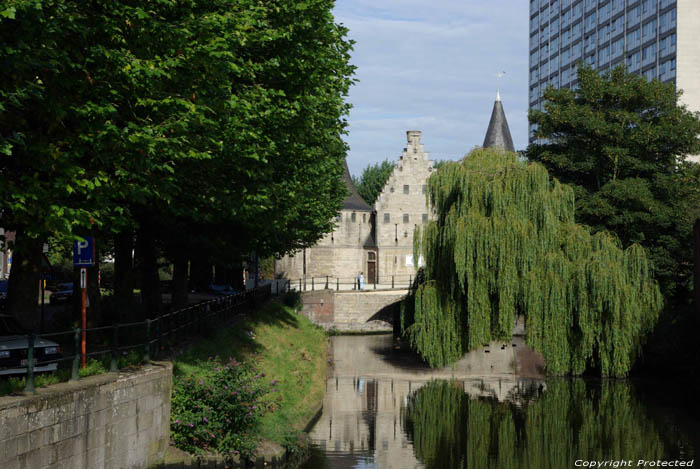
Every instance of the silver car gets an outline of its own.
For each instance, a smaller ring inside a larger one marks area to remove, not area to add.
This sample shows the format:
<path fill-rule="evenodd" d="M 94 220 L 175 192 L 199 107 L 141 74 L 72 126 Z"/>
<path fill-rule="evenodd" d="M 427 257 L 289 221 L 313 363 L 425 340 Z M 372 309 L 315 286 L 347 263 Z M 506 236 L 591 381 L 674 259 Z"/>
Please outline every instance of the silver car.
<path fill-rule="evenodd" d="M 0 375 L 25 374 L 27 370 L 28 354 L 28 339 L 26 333 L 14 317 L 6 314 L 0 314 Z M 34 372 L 56 371 L 61 355 L 60 345 L 49 340 L 37 337 L 34 343 Z"/>

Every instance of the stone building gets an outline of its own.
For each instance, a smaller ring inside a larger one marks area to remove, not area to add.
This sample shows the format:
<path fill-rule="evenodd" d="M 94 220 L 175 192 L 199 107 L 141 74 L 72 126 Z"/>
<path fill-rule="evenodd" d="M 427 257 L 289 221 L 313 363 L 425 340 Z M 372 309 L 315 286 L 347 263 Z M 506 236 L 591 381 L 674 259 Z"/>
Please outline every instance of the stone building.
<path fill-rule="evenodd" d="M 427 180 L 433 170 L 433 163 L 428 157 L 420 140 L 421 131 L 407 131 L 407 145 L 380 195 L 375 202 L 376 220 L 376 237 L 378 252 L 378 276 L 383 277 L 392 276 L 403 281 L 415 275 L 417 269 L 416 262 L 413 258 L 413 234 L 416 226 L 422 226 L 429 218 L 426 195 Z M 387 283 L 382 278 L 379 283 Z"/>
<path fill-rule="evenodd" d="M 426 181 L 434 167 L 420 141 L 421 131 L 407 131 L 407 145 L 377 200 L 373 209 L 362 199 L 352 181 L 346 164 L 344 179 L 347 187 L 347 195 L 333 231 L 325 236 L 314 246 L 278 260 L 275 267 L 276 274 L 292 280 L 306 279 L 307 289 L 312 277 L 316 288 L 324 288 L 326 276 L 330 284 L 354 285 L 358 273 L 362 272 L 368 285 L 376 283 L 391 284 L 393 275 L 395 283 L 407 284 L 417 270 L 412 256 L 414 228 L 426 222 L 429 214 L 426 204 Z"/>
<path fill-rule="evenodd" d="M 368 264 L 376 265 L 377 251 L 374 239 L 374 216 L 372 208 L 362 199 L 353 183 L 346 162 L 344 178 L 347 188 L 347 194 L 337 218 L 336 227 L 332 232 L 327 234 L 314 246 L 300 251 L 276 261 L 275 274 L 292 280 L 305 279 L 323 282 L 326 276 L 334 284 L 338 281 L 351 285 L 358 273 L 364 271 L 367 276 Z"/>
<path fill-rule="evenodd" d="M 362 199 L 353 183 L 346 165 L 344 178 L 347 186 L 347 194 L 341 211 L 338 215 L 335 229 L 324 237 L 314 246 L 278 260 L 275 266 L 276 275 L 296 282 L 304 278 L 307 290 L 313 277 L 314 288 L 324 288 L 328 276 L 329 287 L 352 288 L 359 272 L 363 273 L 367 285 L 379 284 L 383 286 L 408 286 L 422 260 L 413 259 L 413 234 L 416 227 L 421 226 L 430 218 L 431 212 L 427 205 L 427 180 L 433 170 L 433 164 L 421 141 L 421 131 L 407 131 L 407 143 L 387 182 L 372 208 Z M 501 101 L 497 94 L 483 147 L 498 147 L 514 152 L 511 135 Z"/>

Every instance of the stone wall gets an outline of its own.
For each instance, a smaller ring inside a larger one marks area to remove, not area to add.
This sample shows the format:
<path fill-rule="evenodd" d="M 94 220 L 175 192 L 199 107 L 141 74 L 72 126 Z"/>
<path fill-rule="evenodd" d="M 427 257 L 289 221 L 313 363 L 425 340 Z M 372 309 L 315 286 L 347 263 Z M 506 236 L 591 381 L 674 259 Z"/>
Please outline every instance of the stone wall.
<path fill-rule="evenodd" d="M 163 456 L 168 444 L 172 380 L 172 363 L 159 362 L 134 372 L 111 373 L 38 389 L 37 395 L 17 397 L 0 397 L 0 467 L 7 469 L 63 468 L 72 469 L 117 468 L 147 468 Z"/>
<path fill-rule="evenodd" d="M 393 308 L 398 307 L 397 303 L 407 294 L 408 290 L 344 291 L 322 290 L 302 293 L 302 313 L 309 318 L 312 322 L 325 328 L 348 332 L 353 331 L 361 332 L 392 331 L 392 322 Z"/>
<path fill-rule="evenodd" d="M 433 164 L 424 150 L 424 146 L 420 141 L 421 131 L 407 131 L 408 143 L 380 195 L 375 203 L 376 217 L 376 239 L 379 255 L 379 277 L 415 275 L 416 267 L 413 261 L 413 233 L 416 226 L 422 226 L 430 214 L 426 202 L 426 190 L 427 180 L 433 169 Z"/>
<path fill-rule="evenodd" d="M 306 258 L 306 277 L 309 281 L 313 277 L 331 277 L 334 284 L 337 277 L 344 281 L 351 282 L 359 272 L 364 272 L 367 276 L 367 250 L 374 250 L 372 236 L 372 215 L 368 212 L 349 210 L 342 210 L 336 220 L 336 226 L 333 232 L 326 234 L 315 246 L 294 253 L 276 261 L 275 268 L 275 274 L 291 280 L 304 278 L 304 254 Z"/>

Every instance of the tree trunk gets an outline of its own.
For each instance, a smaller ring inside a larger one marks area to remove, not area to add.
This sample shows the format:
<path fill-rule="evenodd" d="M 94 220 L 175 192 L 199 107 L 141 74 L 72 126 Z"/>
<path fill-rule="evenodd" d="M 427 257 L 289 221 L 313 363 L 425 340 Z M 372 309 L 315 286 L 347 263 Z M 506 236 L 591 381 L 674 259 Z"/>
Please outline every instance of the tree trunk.
<path fill-rule="evenodd" d="M 187 306 L 188 302 L 189 287 L 188 282 L 188 261 L 186 252 L 184 250 L 180 250 L 175 253 L 174 259 L 172 285 L 172 309 L 175 310 L 183 308 Z"/>
<path fill-rule="evenodd" d="M 6 311 L 17 319 L 26 328 L 37 330 L 39 321 L 38 308 L 43 240 L 35 238 L 27 238 L 21 230 L 17 230 L 12 256 L 13 260 L 8 285 L 8 295 L 6 305 Z"/>
<path fill-rule="evenodd" d="M 146 221 L 142 223 L 141 228 L 138 234 L 136 252 L 138 258 L 141 281 L 141 299 L 146 312 L 146 317 L 155 317 L 159 315 L 161 311 L 161 301 L 160 284 L 158 272 L 157 257 L 155 242 L 154 230 L 150 221 Z"/>
<path fill-rule="evenodd" d="M 693 229 L 694 241 L 694 296 L 695 320 L 698 326 L 700 326 L 700 218 L 695 221 Z"/>
<path fill-rule="evenodd" d="M 114 306 L 116 310 L 115 320 L 129 320 L 134 309 L 134 300 L 133 296 L 134 282 L 133 250 L 134 248 L 134 236 L 132 230 L 127 230 L 114 237 L 115 251 L 114 274 Z"/>
<path fill-rule="evenodd" d="M 243 276 L 243 267 L 242 263 L 238 262 L 229 270 L 231 271 L 230 278 L 230 284 L 234 290 L 238 290 L 243 291 L 245 290 L 245 286 Z"/>
<path fill-rule="evenodd" d="M 206 260 L 192 256 L 190 264 L 190 280 L 193 287 L 198 291 L 206 291 L 213 280 L 212 265 Z"/>

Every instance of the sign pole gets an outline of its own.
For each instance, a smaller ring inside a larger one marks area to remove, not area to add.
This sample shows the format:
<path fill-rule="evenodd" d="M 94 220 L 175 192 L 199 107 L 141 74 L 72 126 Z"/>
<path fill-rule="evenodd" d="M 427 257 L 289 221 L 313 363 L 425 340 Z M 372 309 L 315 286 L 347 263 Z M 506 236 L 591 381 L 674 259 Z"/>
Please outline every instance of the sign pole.
<path fill-rule="evenodd" d="M 81 304 L 81 367 L 86 368 L 86 329 L 87 325 L 86 314 L 86 300 L 87 294 L 86 290 L 87 278 L 87 268 L 81 268 L 80 271 Z"/>
<path fill-rule="evenodd" d="M 87 321 L 86 317 L 87 297 L 87 271 L 86 266 L 91 266 L 95 265 L 95 247 L 93 237 L 84 237 L 79 241 L 75 241 L 73 250 L 74 264 L 75 267 L 80 267 L 81 310 L 81 342 L 80 346 L 81 350 L 81 364 L 84 369 L 86 366 L 86 335 Z"/>

